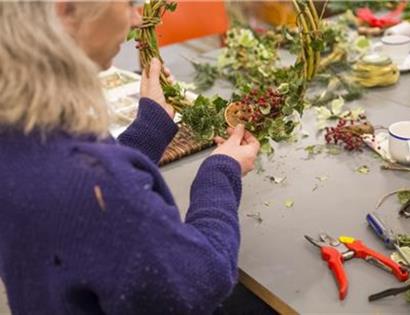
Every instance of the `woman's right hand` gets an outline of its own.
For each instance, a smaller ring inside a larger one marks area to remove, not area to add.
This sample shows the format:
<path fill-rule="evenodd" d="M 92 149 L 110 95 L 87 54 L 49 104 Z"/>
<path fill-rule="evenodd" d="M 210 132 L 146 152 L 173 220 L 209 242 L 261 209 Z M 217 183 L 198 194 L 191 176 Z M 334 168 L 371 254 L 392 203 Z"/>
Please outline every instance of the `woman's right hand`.
<path fill-rule="evenodd" d="M 161 87 L 160 80 L 160 76 L 162 65 L 158 58 L 153 58 L 151 61 L 149 73 L 148 75 L 144 69 L 141 82 L 140 96 L 143 97 L 150 98 L 161 106 L 168 114 L 173 120 L 175 113 L 172 106 L 166 102 L 163 91 Z"/>
<path fill-rule="evenodd" d="M 254 169 L 254 165 L 260 146 L 259 142 L 252 134 L 245 130 L 244 125 L 240 124 L 234 128 L 228 128 L 228 133 L 230 136 L 227 140 L 220 137 L 216 137 L 215 140 L 218 146 L 210 155 L 221 154 L 226 155 L 236 160 L 240 164 L 241 170 L 243 176 L 249 172 Z"/>

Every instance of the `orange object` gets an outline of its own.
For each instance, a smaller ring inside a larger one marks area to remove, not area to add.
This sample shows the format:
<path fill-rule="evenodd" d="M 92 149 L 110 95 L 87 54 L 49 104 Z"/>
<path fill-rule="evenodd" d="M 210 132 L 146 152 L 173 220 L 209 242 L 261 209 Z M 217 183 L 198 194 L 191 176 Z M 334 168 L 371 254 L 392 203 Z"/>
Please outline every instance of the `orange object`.
<path fill-rule="evenodd" d="M 279 26 L 283 25 L 296 26 L 296 13 L 294 9 L 292 2 L 288 1 L 269 1 L 267 2 L 260 2 L 250 3 L 251 9 L 254 13 L 256 17 L 272 25 Z"/>
<path fill-rule="evenodd" d="M 177 0 L 177 8 L 175 12 L 166 12 L 162 19 L 162 23 L 157 28 L 157 33 L 160 47 L 162 46 L 211 35 L 224 34 L 227 30 L 229 25 L 227 15 L 223 1 L 210 1 L 192 0 L 188 1 L 184 0 Z"/>

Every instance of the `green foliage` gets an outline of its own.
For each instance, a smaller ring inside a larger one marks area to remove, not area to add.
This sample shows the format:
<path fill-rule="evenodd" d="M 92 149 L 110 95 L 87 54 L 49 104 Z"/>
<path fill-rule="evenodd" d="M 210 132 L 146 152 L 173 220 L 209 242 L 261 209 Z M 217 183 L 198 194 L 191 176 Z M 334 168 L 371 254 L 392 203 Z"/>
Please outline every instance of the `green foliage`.
<path fill-rule="evenodd" d="M 130 30 L 127 36 L 127 41 L 134 40 L 138 40 L 139 38 L 139 30 L 135 28 L 134 28 Z"/>
<path fill-rule="evenodd" d="M 409 304 L 410 302 L 410 290 L 407 290 L 405 293 L 405 299 Z"/>
<path fill-rule="evenodd" d="M 274 33 L 269 31 L 262 35 L 256 34 L 251 29 L 237 28 L 232 28 L 227 33 L 226 42 L 226 46 L 222 51 L 218 58 L 217 66 L 222 77 L 232 82 L 236 88 L 240 90 L 243 85 L 249 84 L 258 86 L 261 83 L 267 83 L 272 77 L 276 67 L 277 57 L 278 38 Z"/>
<path fill-rule="evenodd" d="M 216 135 L 224 135 L 226 127 L 224 117 L 224 111 L 227 105 L 227 101 L 217 96 L 209 98 L 199 95 L 192 106 L 185 107 L 182 112 L 182 122 L 190 126 L 199 139 L 204 140 L 211 140 Z"/>
<path fill-rule="evenodd" d="M 406 247 L 404 246 L 410 247 L 410 235 L 408 234 L 400 234 L 397 236 L 397 240 L 398 242 L 400 247 Z"/>
<path fill-rule="evenodd" d="M 407 20 L 408 22 L 410 19 L 410 3 L 407 3 L 407 4 L 404 11 L 402 16 L 403 20 Z"/>
<path fill-rule="evenodd" d="M 264 92 L 279 89 L 279 95 L 269 102 L 264 102 L 263 97 L 257 101 L 264 106 L 257 107 L 258 115 L 263 119 L 256 125 L 254 120 L 249 120 L 247 127 L 261 142 L 262 150 L 266 152 L 272 151 L 270 140 L 281 141 L 289 138 L 298 122 L 296 112 L 302 114 L 305 105 L 304 94 L 306 87 L 306 77 L 311 78 L 317 66 L 317 56 L 310 47 L 318 51 L 323 51 L 328 45 L 317 35 L 321 32 L 310 33 L 309 27 L 304 26 L 304 31 L 309 33 L 298 31 L 287 35 L 287 40 L 293 43 L 294 50 L 299 56 L 298 62 L 293 66 L 285 68 L 278 67 L 277 47 L 282 39 L 282 35 L 271 31 L 260 34 L 248 29 L 234 27 L 227 32 L 226 41 L 226 47 L 222 50 L 216 65 L 193 63 L 196 72 L 195 83 L 199 90 L 209 89 L 217 78 L 227 79 L 234 84 L 234 94 L 232 100 L 245 98 L 252 90 Z M 210 98 L 200 96 L 192 103 L 185 98 L 185 91 L 183 87 L 177 84 L 171 85 L 163 72 L 160 79 L 166 99 L 176 110 L 182 114 L 182 122 L 190 126 L 198 137 L 202 139 L 210 139 L 217 135 L 224 135 L 226 126 L 224 114 L 228 102 L 218 97 Z M 130 31 L 128 38 L 139 40 L 140 58 L 143 68 L 149 67 L 151 59 L 155 57 L 160 57 L 155 29 L 165 11 L 174 11 L 177 4 L 166 0 L 152 0 L 144 4 L 143 21 L 141 29 Z M 301 51 L 302 47 L 300 37 L 312 38 L 307 49 L 305 40 L 302 48 L 307 50 L 303 57 L 309 61 L 306 66 L 302 63 Z M 299 7 L 307 6 L 306 0 L 298 0 Z M 335 37 L 330 31 L 326 36 L 325 40 Z"/>
<path fill-rule="evenodd" d="M 343 12 L 347 10 L 355 10 L 363 7 L 367 7 L 373 10 L 378 11 L 384 9 L 389 9 L 393 8 L 399 4 L 399 0 L 392 1 L 384 0 L 373 0 L 369 1 L 355 0 L 349 0 L 345 1 L 339 0 L 329 0 L 329 7 L 332 11 L 337 12 Z"/>

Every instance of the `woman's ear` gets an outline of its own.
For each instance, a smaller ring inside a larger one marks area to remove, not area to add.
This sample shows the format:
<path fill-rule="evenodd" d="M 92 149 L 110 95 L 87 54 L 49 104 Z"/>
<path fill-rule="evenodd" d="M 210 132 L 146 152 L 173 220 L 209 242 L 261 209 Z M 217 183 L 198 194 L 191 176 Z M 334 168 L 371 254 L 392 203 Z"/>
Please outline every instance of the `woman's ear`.
<path fill-rule="evenodd" d="M 77 16 L 78 11 L 77 4 L 73 1 L 56 1 L 55 5 L 55 9 L 58 17 L 59 17 L 61 22 L 68 33 L 74 35 L 75 31 L 77 28 L 78 21 Z"/>

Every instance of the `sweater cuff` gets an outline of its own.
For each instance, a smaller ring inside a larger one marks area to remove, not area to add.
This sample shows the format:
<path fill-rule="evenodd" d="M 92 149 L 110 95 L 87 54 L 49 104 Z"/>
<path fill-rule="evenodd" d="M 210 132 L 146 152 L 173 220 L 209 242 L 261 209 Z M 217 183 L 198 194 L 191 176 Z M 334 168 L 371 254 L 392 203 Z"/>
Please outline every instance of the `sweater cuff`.
<path fill-rule="evenodd" d="M 163 133 L 168 135 L 172 138 L 174 136 L 178 129 L 176 125 L 169 115 L 159 104 L 152 100 L 144 97 L 140 99 L 137 120 L 144 121 L 150 124 L 154 129 L 160 129 Z"/>
<path fill-rule="evenodd" d="M 152 100 L 148 98 L 141 98 L 139 104 L 137 119 L 132 124 L 141 124 L 149 126 L 161 139 L 163 141 L 165 140 L 167 146 L 169 144 L 177 132 L 178 131 L 178 127 L 168 114 L 159 104 Z"/>
<path fill-rule="evenodd" d="M 122 144 L 138 149 L 156 162 L 158 162 L 166 148 L 178 131 L 178 127 L 162 107 L 154 101 L 148 98 L 141 98 L 139 104 L 138 114 L 136 119 L 133 122 L 118 138 Z"/>
<path fill-rule="evenodd" d="M 210 155 L 207 159 L 206 158 L 200 167 L 198 174 L 210 174 L 214 174 L 212 170 L 218 170 L 226 176 L 231 184 L 231 186 L 233 189 L 237 203 L 239 204 L 241 196 L 242 188 L 242 174 L 240 164 L 234 159 L 226 155 L 220 154 Z M 211 179 L 215 181 L 215 178 Z"/>
<path fill-rule="evenodd" d="M 241 177 L 241 168 L 239 162 L 227 155 L 221 154 L 214 154 L 205 159 L 201 167 L 214 167 L 215 163 L 217 165 L 219 169 L 225 169 L 229 170 L 229 172 L 240 177 Z"/>

